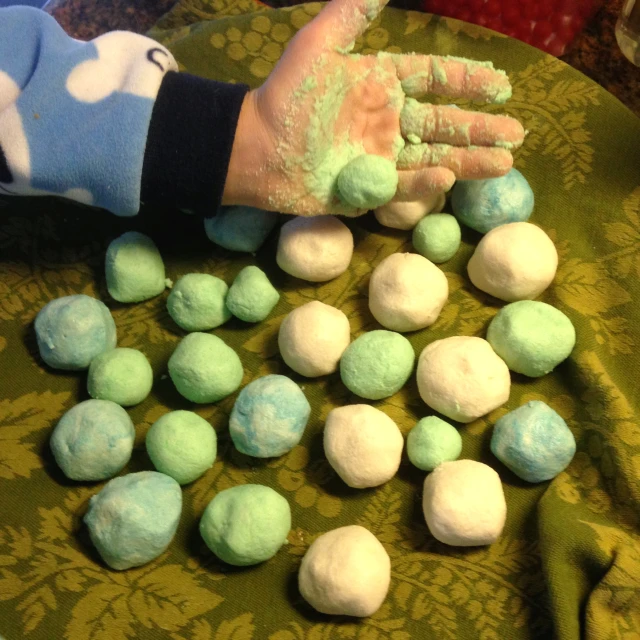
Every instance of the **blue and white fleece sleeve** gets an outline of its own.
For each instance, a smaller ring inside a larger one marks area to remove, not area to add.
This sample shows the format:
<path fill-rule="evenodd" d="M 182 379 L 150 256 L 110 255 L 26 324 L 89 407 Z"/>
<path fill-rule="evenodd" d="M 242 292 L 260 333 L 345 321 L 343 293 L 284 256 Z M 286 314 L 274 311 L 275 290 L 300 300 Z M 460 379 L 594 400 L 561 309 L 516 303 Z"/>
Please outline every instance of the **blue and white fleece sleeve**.
<path fill-rule="evenodd" d="M 177 64 L 169 51 L 149 38 L 126 32 L 111 32 L 85 43 L 69 38 L 51 16 L 42 11 L 25 7 L 0 8 L 0 195 L 57 195 L 106 209 L 124 217 L 137 214 L 141 201 L 195 210 L 210 215 L 220 203 L 239 112 L 247 87 L 215 82 L 177 73 Z"/>

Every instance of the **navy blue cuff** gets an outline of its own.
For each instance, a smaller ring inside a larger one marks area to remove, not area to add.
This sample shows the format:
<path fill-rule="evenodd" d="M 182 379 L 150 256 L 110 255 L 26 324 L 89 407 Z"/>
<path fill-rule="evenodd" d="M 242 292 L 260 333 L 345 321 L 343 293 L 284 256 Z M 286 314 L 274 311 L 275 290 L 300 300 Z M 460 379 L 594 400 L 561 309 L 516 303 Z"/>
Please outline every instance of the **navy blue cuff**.
<path fill-rule="evenodd" d="M 221 83 L 184 73 L 168 72 L 163 79 L 152 113 L 144 156 L 141 187 L 141 203 L 189 210 L 207 217 L 215 214 L 221 202 L 240 110 L 249 87 L 242 85 Z"/>

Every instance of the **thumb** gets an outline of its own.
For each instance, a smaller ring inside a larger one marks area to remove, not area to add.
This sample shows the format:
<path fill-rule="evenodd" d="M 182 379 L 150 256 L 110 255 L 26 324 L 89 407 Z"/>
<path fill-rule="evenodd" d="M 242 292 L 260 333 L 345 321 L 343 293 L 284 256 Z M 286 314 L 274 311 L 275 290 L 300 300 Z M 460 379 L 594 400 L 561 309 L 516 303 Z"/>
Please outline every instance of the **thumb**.
<path fill-rule="evenodd" d="M 314 20 L 305 27 L 305 31 L 309 31 L 306 36 L 310 36 L 317 42 L 322 43 L 322 48 L 326 51 L 340 49 L 346 49 L 357 37 L 363 33 L 373 20 L 377 17 L 389 0 L 331 0 Z"/>

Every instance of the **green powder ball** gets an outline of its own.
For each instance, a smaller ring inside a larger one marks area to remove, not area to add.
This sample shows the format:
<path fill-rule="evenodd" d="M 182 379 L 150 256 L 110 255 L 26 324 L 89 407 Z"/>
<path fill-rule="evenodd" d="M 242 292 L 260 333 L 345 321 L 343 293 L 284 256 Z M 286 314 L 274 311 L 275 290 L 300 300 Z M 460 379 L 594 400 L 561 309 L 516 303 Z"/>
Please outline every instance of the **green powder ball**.
<path fill-rule="evenodd" d="M 206 234 L 210 240 L 225 249 L 242 252 L 255 253 L 262 245 L 277 223 L 279 214 L 275 212 L 267 211 L 243 205 L 244 206 L 225 206 L 220 208 L 214 217 L 205 219 L 204 223 Z"/>
<path fill-rule="evenodd" d="M 421 419 L 409 433 L 407 437 L 407 453 L 410 460 L 417 468 L 426 471 L 431 471 L 442 463 L 457 460 L 462 450 L 462 439 L 457 429 L 443 420 L 435 416 L 431 416 Z"/>
<path fill-rule="evenodd" d="M 216 336 L 196 332 L 188 335 L 181 340 L 168 362 L 169 374 L 179 393 L 192 402 L 201 403 L 211 403 L 216 402 L 229 395 L 239 388 L 243 377 L 243 368 L 237 353 Z"/>
<path fill-rule="evenodd" d="M 164 291 L 166 285 L 165 280 L 165 267 L 159 252 L 154 242 L 147 236 L 141 233 L 132 231 L 124 234 L 112 241 L 107 249 L 105 266 L 108 291 L 113 298 L 120 302 L 139 302 L 155 297 Z"/>
<path fill-rule="evenodd" d="M 418 252 L 429 260 L 437 264 L 445 262 L 452 258 L 457 252 L 461 243 L 461 231 L 459 223 L 453 215 L 441 213 L 434 213 L 423 218 L 414 229 L 412 237 L 413 245 Z"/>
<path fill-rule="evenodd" d="M 217 494 L 205 509 L 200 524 L 200 532 L 209 549 L 221 559 L 231 565 L 242 566 L 253 565 L 267 560 L 274 556 L 286 540 L 291 527 L 291 512 L 287 500 L 271 488 L 262 485 L 249 484 L 232 487 Z"/>
<path fill-rule="evenodd" d="M 87 386 L 89 395 L 93 398 L 106 400 L 110 400 L 122 406 L 133 406 L 143 401 L 150 393 L 153 382 L 153 372 L 149 363 L 144 354 L 137 350 L 128 348 L 117 348 L 96 356 L 92 361 L 89 368 Z"/>
<path fill-rule="evenodd" d="M 377 155 L 364 154 L 350 161 L 340 172 L 337 179 L 339 193 L 346 202 L 355 207 L 363 209 L 373 209 L 389 202 L 395 195 L 398 183 L 398 176 L 395 163 Z"/>
<path fill-rule="evenodd" d="M 217 436 L 215 430 L 205 419 L 190 411 L 179 410 L 165 414 L 152 425 L 147 434 L 145 443 L 148 455 L 157 470 L 173 478 L 181 485 L 187 484 L 197 479 L 213 466 L 217 451 Z"/>
<path fill-rule="evenodd" d="M 548 373 L 569 356 L 575 346 L 576 332 L 571 320 L 562 312 L 549 304 L 537 301 L 524 300 L 509 304 L 502 308 L 489 325 L 487 339 L 496 353 L 503 359 L 511 370 L 531 377 L 539 377 Z"/>
<path fill-rule="evenodd" d="M 389 397 L 401 389 L 408 379 L 413 369 L 415 354 L 409 341 L 403 335 L 382 329 L 365 333 L 352 342 L 345 351 L 340 362 L 340 372 L 343 383 L 351 391 L 361 397 L 373 400 Z"/>
<path fill-rule="evenodd" d="M 199 273 L 191 273 L 180 278 L 173 287 L 167 299 L 167 309 L 172 319 L 183 329 L 187 331 L 206 331 L 218 327 L 231 318 L 231 311 L 227 308 L 226 299 L 229 288 L 225 282 L 219 278 L 209 274 Z"/>
<path fill-rule="evenodd" d="M 226 304 L 231 313 L 238 318 L 247 322 L 260 322 L 267 317 L 279 300 L 280 295 L 270 282 L 265 273 L 256 266 L 248 266 L 241 270 L 233 282 L 226 299 Z"/>

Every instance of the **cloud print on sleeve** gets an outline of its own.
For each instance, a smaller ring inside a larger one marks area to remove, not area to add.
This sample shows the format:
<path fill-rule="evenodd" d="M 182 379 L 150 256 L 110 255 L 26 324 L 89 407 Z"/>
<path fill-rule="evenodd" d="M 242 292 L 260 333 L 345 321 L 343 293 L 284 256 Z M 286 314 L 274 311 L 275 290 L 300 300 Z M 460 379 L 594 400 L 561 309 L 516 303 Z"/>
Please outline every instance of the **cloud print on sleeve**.
<path fill-rule="evenodd" d="M 163 47 L 145 36 L 124 32 L 108 33 L 90 42 L 81 42 L 70 38 L 54 20 L 44 12 L 25 7 L 0 8 L 0 193 L 15 195 L 62 195 L 83 203 L 105 208 L 119 215 L 135 215 L 139 209 L 142 168 L 148 130 L 155 99 L 166 72 L 177 69 L 176 59 Z"/>
<path fill-rule="evenodd" d="M 94 103 L 106 98 L 116 91 L 153 99 L 156 95 L 163 76 L 169 70 L 178 71 L 177 65 L 172 55 L 164 48 L 138 35 L 126 32 L 111 32 L 97 38 L 92 43 L 98 53 L 98 58 L 81 62 L 70 73 L 66 82 L 66 88 L 75 99 L 84 102 Z"/>

